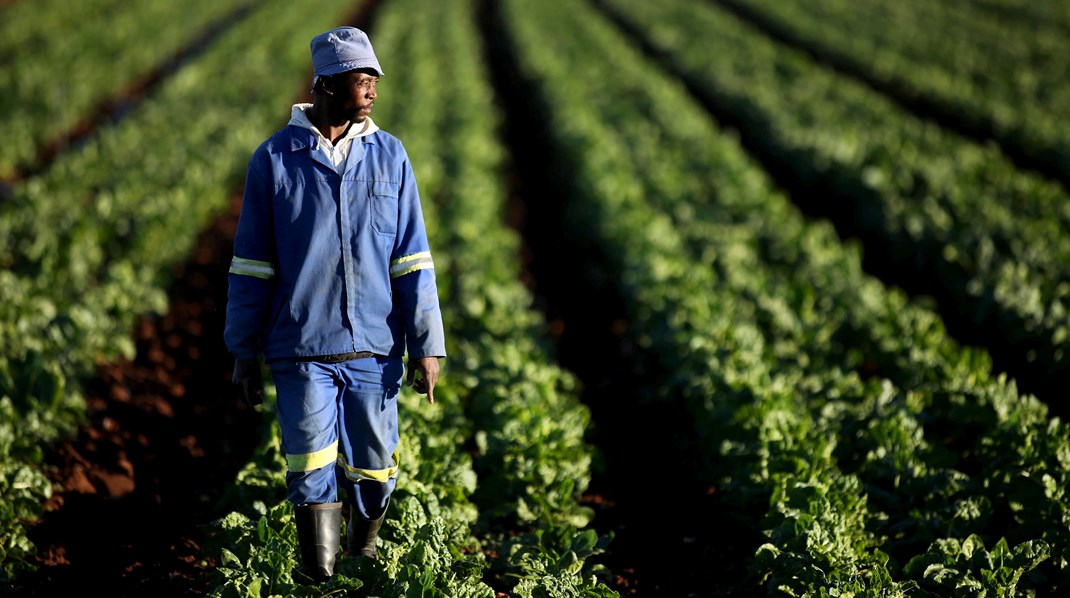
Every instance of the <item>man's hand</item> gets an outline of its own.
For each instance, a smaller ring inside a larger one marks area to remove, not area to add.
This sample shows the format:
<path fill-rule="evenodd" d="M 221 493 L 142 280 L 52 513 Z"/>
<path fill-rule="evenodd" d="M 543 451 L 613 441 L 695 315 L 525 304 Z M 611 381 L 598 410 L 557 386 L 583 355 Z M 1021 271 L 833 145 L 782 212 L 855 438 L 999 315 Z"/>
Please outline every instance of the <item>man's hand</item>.
<path fill-rule="evenodd" d="M 439 376 L 439 372 L 440 368 L 438 358 L 434 357 L 422 357 L 414 360 L 410 359 L 407 376 L 406 385 L 411 386 L 420 394 L 426 394 L 429 404 L 434 404 L 433 390 Z M 418 370 L 420 374 L 420 378 L 415 377 Z"/>
<path fill-rule="evenodd" d="M 262 403 L 264 392 L 262 374 L 259 359 L 237 359 L 235 363 L 232 377 L 232 381 L 241 399 L 249 405 L 254 406 Z"/>

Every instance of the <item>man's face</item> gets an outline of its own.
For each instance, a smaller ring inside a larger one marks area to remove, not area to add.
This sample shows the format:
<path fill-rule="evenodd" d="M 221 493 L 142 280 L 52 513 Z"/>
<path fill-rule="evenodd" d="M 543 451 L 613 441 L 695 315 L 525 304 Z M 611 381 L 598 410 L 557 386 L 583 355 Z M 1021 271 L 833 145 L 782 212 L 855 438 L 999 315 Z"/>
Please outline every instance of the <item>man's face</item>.
<path fill-rule="evenodd" d="M 372 69 L 362 69 L 341 74 L 337 76 L 336 96 L 344 111 L 348 113 L 351 121 L 356 122 L 362 122 L 370 115 L 374 102 L 377 97 L 377 85 L 378 77 Z"/>

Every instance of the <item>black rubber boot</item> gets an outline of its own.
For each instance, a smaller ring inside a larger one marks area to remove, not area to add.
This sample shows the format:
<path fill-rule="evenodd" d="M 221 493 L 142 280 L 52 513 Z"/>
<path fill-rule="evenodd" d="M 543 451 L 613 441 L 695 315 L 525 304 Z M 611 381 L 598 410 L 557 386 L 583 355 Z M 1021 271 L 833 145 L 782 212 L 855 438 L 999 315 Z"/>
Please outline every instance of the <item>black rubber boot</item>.
<path fill-rule="evenodd" d="M 377 518 L 369 520 L 362 517 L 356 508 L 351 509 L 347 533 L 348 554 L 352 557 L 358 557 L 362 556 L 378 559 L 377 546 L 377 536 L 385 517 L 390 501 L 388 496 L 385 506 Z"/>
<path fill-rule="evenodd" d="M 340 543 L 342 512 L 342 502 L 295 506 L 295 519 L 300 550 L 301 564 L 298 569 L 299 581 L 325 582 L 333 576 Z"/>

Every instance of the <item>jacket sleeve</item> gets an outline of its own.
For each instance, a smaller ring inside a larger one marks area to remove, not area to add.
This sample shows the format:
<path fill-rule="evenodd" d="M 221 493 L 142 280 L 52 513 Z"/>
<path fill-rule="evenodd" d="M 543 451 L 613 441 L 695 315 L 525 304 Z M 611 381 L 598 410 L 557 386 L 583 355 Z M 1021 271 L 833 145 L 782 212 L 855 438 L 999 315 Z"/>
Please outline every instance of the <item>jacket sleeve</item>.
<path fill-rule="evenodd" d="M 261 340 L 274 293 L 277 258 L 275 251 L 271 177 L 265 176 L 263 154 L 258 151 L 250 161 L 228 277 L 228 297 L 224 338 L 229 351 L 238 359 L 255 359 L 261 353 Z"/>
<path fill-rule="evenodd" d="M 410 358 L 446 356 L 443 324 L 438 295 L 435 271 L 422 213 L 419 195 L 410 163 L 406 159 L 403 164 L 402 183 L 399 193 L 399 214 L 398 229 L 390 265 L 390 273 L 395 301 L 399 302 L 405 331 L 406 349 Z"/>

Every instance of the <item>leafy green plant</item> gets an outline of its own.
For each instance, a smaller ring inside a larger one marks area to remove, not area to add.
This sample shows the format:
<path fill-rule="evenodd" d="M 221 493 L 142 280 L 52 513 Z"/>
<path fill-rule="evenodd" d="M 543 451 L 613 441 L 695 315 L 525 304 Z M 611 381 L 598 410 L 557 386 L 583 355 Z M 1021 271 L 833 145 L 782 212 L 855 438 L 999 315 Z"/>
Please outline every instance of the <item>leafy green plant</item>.
<path fill-rule="evenodd" d="M 917 556 L 906 564 L 905 572 L 914 578 L 921 580 L 922 587 L 938 595 L 971 596 L 981 595 L 1010 596 L 1021 595 L 1017 590 L 1022 575 L 1032 570 L 1042 561 L 1050 557 L 1049 545 L 1042 541 L 1031 541 L 1012 547 L 1002 538 L 990 550 L 986 549 L 981 538 L 975 534 L 962 539 L 950 538 L 936 540 L 926 553 Z"/>

